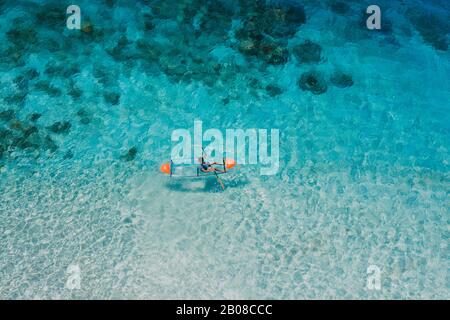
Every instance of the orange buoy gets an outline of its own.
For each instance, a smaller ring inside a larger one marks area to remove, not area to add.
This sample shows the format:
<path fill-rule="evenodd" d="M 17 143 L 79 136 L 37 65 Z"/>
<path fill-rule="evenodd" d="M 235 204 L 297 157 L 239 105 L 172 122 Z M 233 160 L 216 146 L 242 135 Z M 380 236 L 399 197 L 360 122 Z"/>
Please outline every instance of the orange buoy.
<path fill-rule="evenodd" d="M 225 161 L 225 165 L 227 169 L 229 169 L 233 168 L 236 164 L 235 160 L 234 159 L 226 158 Z"/>
<path fill-rule="evenodd" d="M 171 163 L 165 163 L 161 165 L 160 170 L 162 172 L 166 174 L 170 174 L 171 173 L 170 164 Z"/>

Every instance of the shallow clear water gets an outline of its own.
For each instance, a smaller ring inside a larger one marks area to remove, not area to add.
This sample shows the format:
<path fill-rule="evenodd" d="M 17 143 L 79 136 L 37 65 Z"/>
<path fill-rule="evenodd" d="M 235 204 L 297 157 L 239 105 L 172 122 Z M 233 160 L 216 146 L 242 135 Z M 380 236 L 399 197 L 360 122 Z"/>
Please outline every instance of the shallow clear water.
<path fill-rule="evenodd" d="M 104 1 L 77 1 L 82 11 L 83 31 L 65 29 L 65 1 L 1 1 L 0 32 L 0 152 L 0 299 L 61 298 L 243 298 L 263 299 L 328 298 L 449 298 L 448 243 L 450 64 L 448 47 L 450 7 L 446 1 L 378 1 L 383 13 L 381 32 L 365 30 L 364 11 L 368 4 L 360 1 L 280 1 L 278 9 L 249 1 Z M 276 176 L 259 176 L 257 166 L 243 166 L 223 179 L 227 187 L 223 192 L 214 178 L 200 181 L 171 181 L 159 172 L 159 165 L 170 157 L 172 129 L 193 127 L 194 120 L 202 120 L 204 128 L 280 128 L 280 170 Z M 327 88 L 321 95 L 301 89 L 297 81 L 312 69 Z M 367 267 L 377 265 L 381 271 L 381 290 L 367 290 Z M 75 265 L 81 270 L 80 289 L 67 289 L 68 267 Z M 291 25 L 266 13 L 288 14 L 291 7 L 297 8 Z M 332 79 L 338 72 L 350 75 L 352 84 L 334 85 Z M 260 46 L 253 53 L 243 47 L 249 41 Z M 306 39 L 318 45 L 306 56 Z M 255 38 L 260 36 L 273 47 L 268 51 Z M 299 23 L 299 2 L 304 9 L 306 21 Z M 279 63 L 271 54 L 280 48 L 284 52 Z"/>

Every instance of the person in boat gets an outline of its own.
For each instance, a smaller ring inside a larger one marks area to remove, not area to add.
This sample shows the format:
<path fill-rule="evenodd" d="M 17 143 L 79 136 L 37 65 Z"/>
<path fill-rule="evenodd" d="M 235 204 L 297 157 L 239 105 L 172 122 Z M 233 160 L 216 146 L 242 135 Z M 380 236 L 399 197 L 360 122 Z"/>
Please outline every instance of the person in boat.
<path fill-rule="evenodd" d="M 205 173 L 210 172 L 216 172 L 225 173 L 225 171 L 213 167 L 213 165 L 217 165 L 220 163 L 214 162 L 212 163 L 205 161 L 205 159 L 203 156 L 199 158 L 200 166 L 201 171 Z"/>

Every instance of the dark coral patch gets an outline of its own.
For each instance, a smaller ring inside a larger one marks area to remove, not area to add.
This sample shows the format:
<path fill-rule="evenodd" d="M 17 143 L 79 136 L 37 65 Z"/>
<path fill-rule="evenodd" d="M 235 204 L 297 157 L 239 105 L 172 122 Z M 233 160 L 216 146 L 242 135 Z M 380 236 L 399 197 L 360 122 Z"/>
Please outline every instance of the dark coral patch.
<path fill-rule="evenodd" d="M 248 4 L 242 8 L 245 19 L 241 28 L 236 31 L 236 37 L 239 41 L 238 49 L 242 53 L 249 56 L 256 56 L 269 64 L 277 65 L 287 63 L 289 54 L 286 48 L 287 40 L 295 34 L 300 26 L 306 21 L 306 16 L 302 7 L 291 3 L 285 3 L 277 5 L 267 5 L 260 2 L 253 4 Z"/>
<path fill-rule="evenodd" d="M 78 73 L 80 72 L 79 66 L 75 64 L 71 64 L 56 62 L 52 61 L 54 62 L 49 62 L 46 66 L 44 73 L 49 76 L 58 76 L 66 78 L 70 78 L 74 76 Z"/>
<path fill-rule="evenodd" d="M 82 90 L 75 86 L 71 86 L 68 92 L 69 95 L 75 100 L 77 100 L 82 97 L 83 93 L 83 91 Z"/>
<path fill-rule="evenodd" d="M 32 28 L 24 27 L 26 28 L 24 28 L 19 25 L 13 25 L 13 26 L 6 34 L 7 38 L 10 42 L 14 44 L 17 49 L 23 49 L 27 48 L 31 45 L 36 43 L 37 39 L 37 32 Z"/>
<path fill-rule="evenodd" d="M 310 71 L 302 74 L 298 82 L 299 87 L 304 91 L 309 91 L 316 95 L 318 95 L 322 94 L 326 92 L 328 88 L 327 84 L 323 77 L 321 73 L 314 71 Z"/>
<path fill-rule="evenodd" d="M 4 129 L 0 129 L 0 144 L 1 148 L 4 152 L 9 150 L 10 152 L 17 148 L 22 150 L 29 149 L 38 149 L 40 145 L 30 138 L 33 134 L 37 134 L 38 130 L 35 126 L 28 127 L 18 121 L 16 121 L 9 126 L 13 130 Z"/>
<path fill-rule="evenodd" d="M 84 124 L 85 125 L 89 124 L 91 121 L 89 113 L 84 109 L 82 107 L 77 113 L 77 115 L 80 119 L 80 123 Z"/>
<path fill-rule="evenodd" d="M 69 121 L 65 121 L 61 122 L 58 121 L 51 125 L 52 126 L 47 127 L 47 129 L 54 133 L 58 134 L 62 134 L 66 133 L 70 130 L 71 126 L 71 124 Z"/>
<path fill-rule="evenodd" d="M 40 119 L 42 115 L 39 113 L 34 113 L 30 115 L 28 116 L 30 117 L 28 117 L 31 122 L 36 122 Z"/>
<path fill-rule="evenodd" d="M 255 57 L 258 53 L 258 49 L 259 43 L 256 41 L 251 39 L 247 39 L 240 42 L 238 48 L 239 51 L 244 54 L 250 56 L 254 55 Z"/>
<path fill-rule="evenodd" d="M 12 120 L 15 116 L 15 114 L 14 110 L 10 109 L 9 110 L 1 111 L 0 114 L 0 120 L 2 120 L 8 122 Z"/>
<path fill-rule="evenodd" d="M 289 57 L 289 53 L 287 49 L 282 45 L 276 42 L 267 40 L 261 41 L 256 40 L 252 39 L 248 39 L 240 42 L 238 48 L 240 52 L 246 55 L 251 56 L 255 56 L 259 58 L 269 64 L 276 65 L 284 64 L 288 61 Z"/>
<path fill-rule="evenodd" d="M 44 139 L 43 144 L 42 146 L 44 150 L 48 150 L 53 153 L 54 152 L 58 149 L 58 147 L 57 145 L 50 136 L 47 135 Z"/>
<path fill-rule="evenodd" d="M 153 16 L 149 14 L 145 14 L 143 15 L 144 21 L 144 30 L 147 31 L 152 31 L 155 27 L 156 26 L 154 22 L 153 21 Z"/>
<path fill-rule="evenodd" d="M 317 63 L 321 61 L 322 59 L 322 49 L 320 45 L 313 42 L 309 40 L 307 40 L 301 44 L 298 45 L 293 48 L 293 53 L 300 63 Z"/>
<path fill-rule="evenodd" d="M 72 159 L 73 157 L 74 156 L 72 151 L 70 150 L 68 151 L 64 154 L 64 155 L 63 159 L 68 160 L 68 159 Z"/>
<path fill-rule="evenodd" d="M 279 87 L 276 85 L 271 84 L 267 85 L 265 89 L 266 89 L 267 93 L 272 97 L 278 96 L 279 95 L 283 93 L 283 90 Z"/>
<path fill-rule="evenodd" d="M 83 93 L 83 92 L 71 78 L 69 81 L 69 85 L 68 94 L 75 100 L 77 100 L 82 97 Z"/>
<path fill-rule="evenodd" d="M 46 63 L 46 67 L 44 71 L 45 74 L 51 76 L 57 75 L 61 75 L 62 74 L 64 69 L 64 65 L 60 63 L 53 61 Z"/>
<path fill-rule="evenodd" d="M 350 8 L 349 4 L 346 3 L 342 1 L 332 1 L 329 6 L 332 12 L 339 14 L 345 14 L 349 12 Z"/>
<path fill-rule="evenodd" d="M 260 46 L 260 50 L 259 55 L 264 61 L 270 64 L 275 65 L 285 64 L 288 60 L 289 56 L 289 53 L 287 49 L 276 43 L 272 42 L 262 42 Z"/>
<path fill-rule="evenodd" d="M 65 26 L 65 22 L 67 18 L 65 12 L 65 8 L 62 6 L 50 3 L 46 3 L 48 4 L 43 5 L 39 11 L 36 15 L 39 23 L 44 25 L 53 29 L 56 28 L 61 28 Z"/>
<path fill-rule="evenodd" d="M 37 133 L 39 132 L 38 128 L 35 126 L 31 126 L 23 128 L 22 133 L 23 131 L 23 135 L 26 139 L 27 138 L 32 135 L 32 134 Z"/>
<path fill-rule="evenodd" d="M 13 81 L 16 85 L 19 90 L 24 91 L 28 90 L 29 81 L 24 75 L 20 75 L 16 77 L 15 77 Z"/>
<path fill-rule="evenodd" d="M 5 148 L 12 144 L 12 142 L 14 138 L 14 134 L 11 130 L 5 129 L 1 129 L 0 127 L 0 145 L 4 146 Z"/>
<path fill-rule="evenodd" d="M 263 25 L 263 31 L 273 37 L 281 38 L 282 37 L 291 37 L 297 32 L 299 27 L 306 22 L 306 15 L 302 6 L 292 3 L 270 6 L 266 7 L 257 22 Z"/>
<path fill-rule="evenodd" d="M 24 73 L 26 79 L 31 80 L 35 79 L 35 78 L 39 77 L 40 73 L 36 70 L 34 69 L 30 69 L 26 71 L 25 74 Z"/>
<path fill-rule="evenodd" d="M 117 105 L 120 101 L 120 94 L 119 94 L 115 92 L 105 92 L 103 95 L 106 102 L 111 104 L 113 105 Z"/>
<path fill-rule="evenodd" d="M 22 91 L 8 96 L 3 99 L 8 103 L 6 104 L 10 104 L 23 105 L 27 96 L 27 92 Z"/>
<path fill-rule="evenodd" d="M 121 156 L 121 159 L 125 161 L 130 161 L 134 160 L 136 156 L 138 151 L 136 147 L 133 147 L 129 149 L 127 153 Z"/>
<path fill-rule="evenodd" d="M 133 57 L 132 56 L 128 47 L 131 43 L 124 34 L 119 39 L 116 45 L 111 49 L 110 49 L 105 50 L 117 61 L 125 61 Z"/>
<path fill-rule="evenodd" d="M 42 91 L 46 93 L 50 96 L 55 97 L 61 95 L 61 90 L 50 83 L 49 81 L 41 80 L 36 83 L 35 86 L 36 89 Z"/>
<path fill-rule="evenodd" d="M 210 0 L 206 2 L 206 12 L 202 18 L 200 24 L 200 31 L 209 33 L 211 35 L 215 35 L 223 37 L 226 37 L 228 32 L 231 28 L 233 12 L 230 10 L 219 1 L 217 0 Z"/>
<path fill-rule="evenodd" d="M 27 139 L 27 137 L 18 137 L 15 141 L 14 147 L 24 150 L 27 149 L 38 149 L 39 147 L 39 145 L 32 142 Z"/>
<path fill-rule="evenodd" d="M 330 78 L 331 83 L 337 87 L 342 88 L 349 87 L 353 85 L 354 83 L 352 78 L 351 75 L 344 73 L 340 71 L 337 71 L 333 73 Z"/>
<path fill-rule="evenodd" d="M 448 40 L 450 32 L 450 20 L 447 13 L 447 17 L 442 16 L 437 12 L 427 12 L 422 10 L 416 9 L 411 9 L 407 11 L 407 15 L 416 29 L 418 30 L 424 41 L 432 45 L 436 50 L 446 51 L 448 48 Z"/>

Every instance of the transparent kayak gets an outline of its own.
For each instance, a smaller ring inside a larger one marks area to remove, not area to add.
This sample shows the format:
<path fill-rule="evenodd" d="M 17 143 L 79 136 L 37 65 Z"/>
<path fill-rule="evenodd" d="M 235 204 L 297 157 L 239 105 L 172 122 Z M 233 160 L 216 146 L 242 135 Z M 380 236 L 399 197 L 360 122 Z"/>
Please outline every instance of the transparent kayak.
<path fill-rule="evenodd" d="M 225 172 L 216 171 L 208 172 L 202 172 L 200 164 L 176 164 L 171 160 L 170 162 L 162 164 L 160 168 L 161 172 L 175 178 L 203 178 L 217 175 L 221 174 L 225 174 L 237 164 L 233 159 L 224 158 L 221 164 L 212 165 L 212 166 Z"/>

